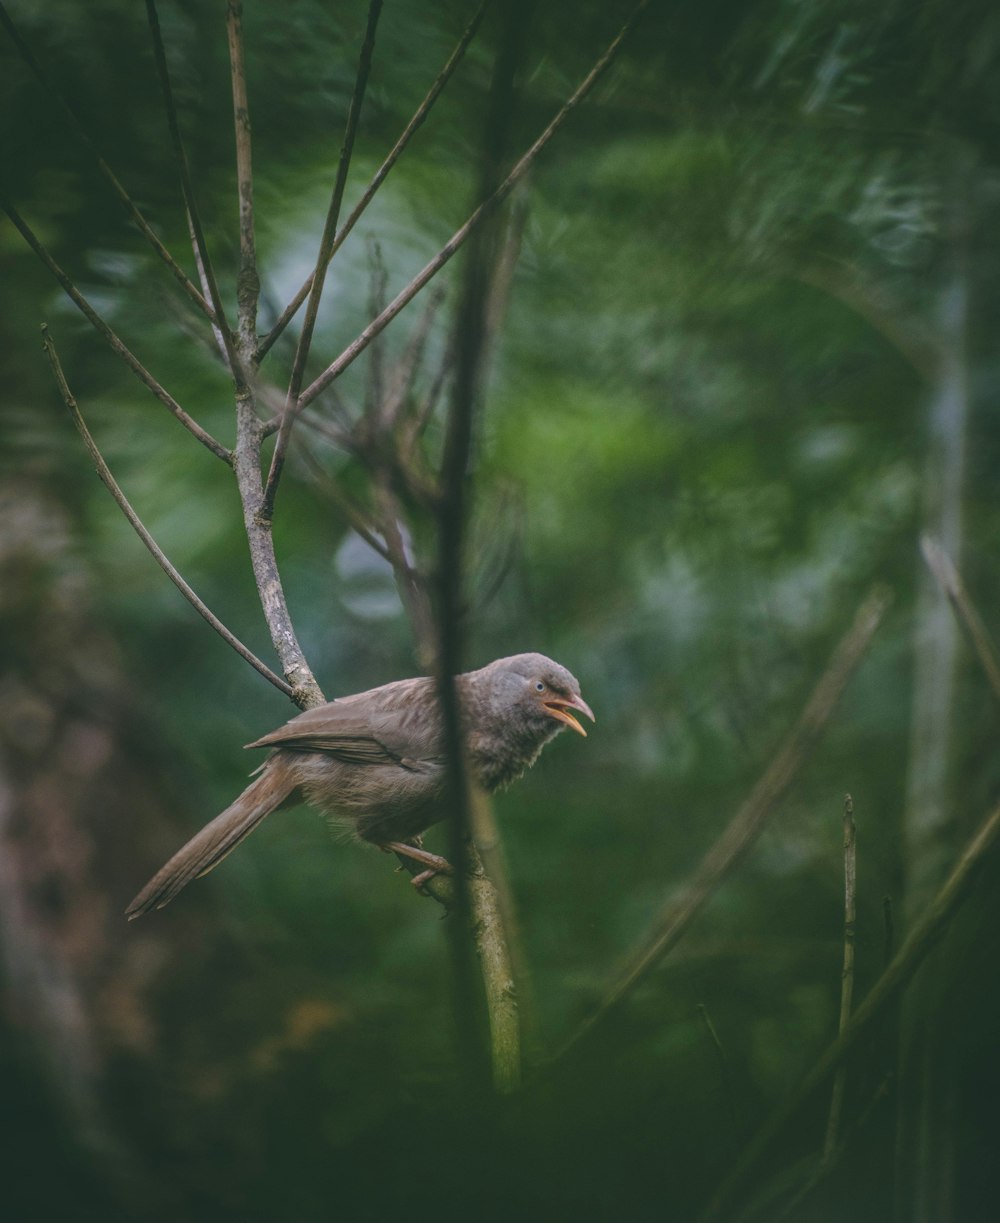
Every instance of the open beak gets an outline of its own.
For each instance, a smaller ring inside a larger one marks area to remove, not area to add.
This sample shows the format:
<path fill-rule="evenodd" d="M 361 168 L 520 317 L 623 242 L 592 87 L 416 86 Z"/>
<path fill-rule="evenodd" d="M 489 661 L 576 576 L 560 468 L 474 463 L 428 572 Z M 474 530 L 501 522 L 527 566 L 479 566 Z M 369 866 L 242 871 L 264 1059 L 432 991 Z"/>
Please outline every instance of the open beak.
<path fill-rule="evenodd" d="M 569 710 L 573 710 L 585 714 L 592 722 L 596 721 L 595 717 L 589 706 L 581 696 L 571 696 L 567 698 L 554 698 L 541 702 L 551 716 L 567 725 L 582 736 L 587 738 L 587 733 L 580 723 Z"/>

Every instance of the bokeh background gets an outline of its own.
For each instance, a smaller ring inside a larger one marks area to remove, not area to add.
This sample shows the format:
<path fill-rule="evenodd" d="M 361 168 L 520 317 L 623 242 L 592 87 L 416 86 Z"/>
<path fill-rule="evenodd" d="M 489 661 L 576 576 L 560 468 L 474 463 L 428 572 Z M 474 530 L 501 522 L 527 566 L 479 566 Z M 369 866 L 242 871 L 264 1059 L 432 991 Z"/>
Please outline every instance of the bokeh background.
<path fill-rule="evenodd" d="M 202 624 L 157 569 L 95 477 L 40 352 L 39 323 L 48 321 L 74 393 L 115 475 L 164 550 L 223 621 L 270 661 L 233 482 L 116 361 L 6 220 L 0 221 L 0 1047 L 5 1219 L 198 1220 L 468 1217 L 694 1219 L 743 1146 L 836 1035 L 842 950 L 841 803 L 852 793 L 859 830 L 857 997 L 864 996 L 998 793 L 996 700 L 919 557 L 921 531 L 944 538 L 989 629 L 1000 633 L 998 389 L 1000 13 L 986 2 L 654 2 L 606 77 L 543 155 L 505 213 L 518 254 L 490 358 L 469 522 L 467 663 L 537 648 L 571 667 L 599 718 L 586 743 L 565 735 L 497 806 L 530 976 L 521 984 L 527 1049 L 538 1069 L 598 1004 L 663 905 L 677 893 L 775 753 L 867 589 L 887 582 L 895 602 L 821 741 L 754 849 L 677 947 L 593 1040 L 555 1063 L 498 1113 L 471 1114 L 457 1087 L 446 939 L 438 906 L 420 899 L 382 856 L 339 840 L 306 808 L 282 814 L 166 911 L 126 926 L 123 907 L 163 859 L 240 790 L 249 766 L 240 746 L 290 716 L 290 706 Z M 840 1163 L 796 1206 L 778 1204 L 822 1142 L 829 1096 L 806 1101 L 736 1204 L 765 1219 L 978 1221 L 996 1200 L 998 864 L 995 852 L 943 944 L 851 1062 Z M 59 107 L 0 37 L 0 163 L 7 193 L 77 284 L 180 402 L 224 442 L 233 440 L 231 392 L 202 324 L 124 217 Z M 366 17 L 364 4 L 247 3 L 245 16 L 265 326 L 314 262 Z M 275 535 L 290 605 L 311 665 L 330 697 L 420 671 L 390 569 L 350 528 L 314 465 L 363 498 L 365 473 L 321 436 L 302 428 L 279 499 Z M 158 232 L 187 268 L 190 255 L 142 5 L 122 0 L 7 2 L 6 9 Z M 499 25 L 495 15 L 331 270 L 311 368 L 319 371 L 369 319 L 374 240 L 394 293 L 468 215 Z M 160 13 L 185 140 L 212 252 L 230 301 L 238 246 L 224 5 L 164 0 Z M 472 13 L 470 4 L 389 0 L 383 13 L 347 198 L 350 207 L 437 73 Z M 531 12 L 512 123 L 514 149 L 526 147 L 617 33 L 629 5 L 548 1 Z M 430 341 L 429 370 L 445 359 L 459 266 Z M 371 367 L 359 361 L 338 385 L 348 415 L 364 398 Z M 281 386 L 293 350 L 286 336 L 264 369 Z M 387 358 L 404 347 L 406 315 L 385 334 Z"/>

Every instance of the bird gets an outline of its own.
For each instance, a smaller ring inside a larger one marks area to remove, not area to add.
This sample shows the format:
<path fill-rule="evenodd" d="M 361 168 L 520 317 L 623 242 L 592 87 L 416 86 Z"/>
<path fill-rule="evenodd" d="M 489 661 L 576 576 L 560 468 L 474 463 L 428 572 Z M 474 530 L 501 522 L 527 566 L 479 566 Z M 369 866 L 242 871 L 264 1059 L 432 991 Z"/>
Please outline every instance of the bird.
<path fill-rule="evenodd" d="M 308 709 L 245 747 L 272 749 L 237 799 L 196 834 L 157 873 L 125 909 L 129 921 L 167 904 L 191 881 L 210 872 L 273 811 L 305 801 L 361 840 L 420 862 L 427 868 L 412 881 L 421 885 L 430 875 L 452 869 L 446 860 L 422 849 L 420 835 L 445 815 L 446 766 L 437 680 L 425 676 L 396 681 Z M 567 669 L 540 653 L 523 653 L 495 660 L 482 668 L 456 676 L 455 686 L 461 715 L 468 765 L 473 781 L 489 794 L 512 784 L 535 762 L 544 746 L 567 727 L 586 737 L 576 713 L 596 721 L 575 677 Z"/>

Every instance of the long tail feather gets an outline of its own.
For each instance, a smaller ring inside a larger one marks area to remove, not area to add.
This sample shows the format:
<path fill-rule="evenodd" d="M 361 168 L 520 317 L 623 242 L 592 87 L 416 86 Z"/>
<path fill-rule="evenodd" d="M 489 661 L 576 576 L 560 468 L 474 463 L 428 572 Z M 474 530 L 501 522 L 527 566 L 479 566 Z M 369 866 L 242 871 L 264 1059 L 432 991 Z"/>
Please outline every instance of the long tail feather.
<path fill-rule="evenodd" d="M 209 872 L 254 830 L 263 819 L 288 799 L 295 787 L 288 775 L 288 770 L 272 758 L 260 774 L 233 803 L 200 831 L 171 858 L 140 892 L 126 909 L 126 917 L 131 921 L 151 910 L 164 907 L 192 880 Z"/>

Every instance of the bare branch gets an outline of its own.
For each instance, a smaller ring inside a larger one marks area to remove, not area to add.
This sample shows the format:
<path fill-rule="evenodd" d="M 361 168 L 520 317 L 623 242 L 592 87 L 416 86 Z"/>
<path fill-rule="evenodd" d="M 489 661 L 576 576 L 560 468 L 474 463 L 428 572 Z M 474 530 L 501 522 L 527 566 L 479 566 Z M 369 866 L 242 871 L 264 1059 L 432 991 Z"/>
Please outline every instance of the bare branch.
<path fill-rule="evenodd" d="M 233 465 L 240 496 L 253 573 L 266 623 L 286 679 L 293 688 L 293 699 L 303 709 L 323 703 L 325 697 L 310 668 L 297 638 L 286 601 L 276 557 L 270 520 L 263 519 L 260 512 L 263 499 L 263 486 L 261 468 L 261 444 L 263 425 L 257 416 L 252 392 L 248 391 L 236 397 L 237 440 L 233 453 Z"/>
<path fill-rule="evenodd" d="M 409 343 L 394 369 L 391 378 L 390 386 L 381 410 L 384 427 L 393 429 L 405 405 L 408 394 L 421 369 L 425 349 L 434 320 L 446 294 L 442 286 L 430 294 L 422 316 L 414 330 Z"/>
<path fill-rule="evenodd" d="M 377 419 L 376 413 L 381 414 L 384 397 L 384 362 L 383 344 L 376 342 L 371 345 L 369 352 L 369 370 L 365 391 L 365 413 L 371 428 Z M 384 308 L 388 275 L 382 255 L 381 245 L 375 238 L 371 238 L 369 244 L 370 285 L 369 298 L 369 316 L 374 317 Z"/>
<path fill-rule="evenodd" d="M 401 135 L 369 183 L 358 202 L 338 233 L 332 247 L 331 258 L 338 250 L 352 230 L 414 134 L 421 125 L 450 78 L 479 27 L 489 0 L 485 0 L 463 34 L 447 62 Z M 283 332 L 302 304 L 312 287 L 313 277 L 311 273 L 265 338 L 261 340 L 258 351 L 258 360 L 263 358 Z"/>
<path fill-rule="evenodd" d="M 182 191 L 197 254 L 203 268 L 210 300 L 225 348 L 237 393 L 246 391 L 246 379 L 241 362 L 234 346 L 232 333 L 228 324 L 206 243 L 178 123 L 164 47 L 158 19 L 155 0 L 146 0 L 147 15 L 153 41 L 154 55 L 162 92 L 170 136 L 181 182 Z"/>
<path fill-rule="evenodd" d="M 84 421 L 67 383 L 47 324 L 41 327 L 43 347 L 51 365 L 62 397 L 93 461 L 99 476 L 139 537 L 157 562 L 177 588 L 213 629 L 246 661 L 270 682 L 287 696 L 292 696 L 292 688 L 274 673 L 217 618 L 187 583 L 159 547 L 141 521 L 112 475 Z"/>
<path fill-rule="evenodd" d="M 598 1009 L 563 1047 L 563 1054 L 603 1022 L 678 942 L 702 908 L 748 852 L 824 730 L 850 678 L 865 653 L 891 600 L 890 591 L 880 587 L 871 592 L 860 606 L 846 635 L 840 642 L 796 724 L 738 812 L 712 846 L 677 899 L 669 902 L 655 921 L 643 948 L 625 969 Z"/>
<path fill-rule="evenodd" d="M 852 1005 L 854 978 L 856 904 L 856 829 L 852 796 L 845 795 L 843 814 L 843 838 L 845 893 L 844 916 L 844 942 L 840 1010 L 838 1034 L 843 1034 L 849 1021 Z M 846 1066 L 841 1063 L 834 1080 L 822 1159 L 824 1164 L 833 1160 L 837 1147 L 846 1081 Z"/>
<path fill-rule="evenodd" d="M 971 893 L 980 868 L 1000 837 L 1000 809 L 1000 804 L 993 809 L 967 844 L 948 878 L 923 912 L 890 964 L 860 1005 L 842 1033 L 828 1047 L 791 1097 L 774 1112 L 727 1174 L 702 1217 L 702 1223 L 718 1219 L 753 1167 L 792 1118 L 802 1103 L 825 1082 L 851 1051 L 872 1023 L 909 982 L 927 955 L 943 935 L 958 910 Z"/>
<path fill-rule="evenodd" d="M 68 101 L 39 63 L 13 23 L 4 5 L 0 1 L 0 20 L 24 60 L 42 86 L 47 96 L 57 98 L 80 139 L 95 158 L 98 168 L 111 187 L 130 218 L 174 276 L 186 294 L 211 321 L 215 322 L 215 315 L 209 303 L 175 260 L 145 219 L 138 208 L 99 151 Z"/>
<path fill-rule="evenodd" d="M 622 43 L 648 5 L 649 0 L 641 0 L 618 34 L 575 91 L 496 189 L 484 200 L 431 261 L 411 281 L 386 308 L 300 395 L 298 403 L 299 410 L 305 407 L 351 364 L 453 256 L 478 226 L 500 206 L 572 112 L 589 93 L 616 56 Z"/>
<path fill-rule="evenodd" d="M 272 518 L 274 500 L 284 464 L 290 433 L 300 409 L 299 396 L 327 271 L 332 254 L 338 219 L 370 68 L 377 25 L 383 0 L 370 0 L 367 26 L 345 128 L 336 177 L 322 237 L 305 316 L 293 363 L 286 402 L 276 439 L 261 511 L 265 519 Z"/>
<path fill-rule="evenodd" d="M 369 547 L 390 564 L 394 563 L 394 558 L 387 545 L 378 538 L 375 527 L 364 510 L 340 488 L 339 484 L 328 474 L 310 451 L 304 448 L 303 458 L 313 475 L 322 492 L 330 499 L 343 514 L 354 531 L 367 543 Z"/>
<path fill-rule="evenodd" d="M 970 598 L 958 571 L 940 543 L 928 535 L 922 535 L 921 540 L 921 549 L 927 565 L 951 604 L 965 632 L 982 667 L 995 698 L 1000 701 L 1000 660 L 990 635 Z"/>
<path fill-rule="evenodd" d="M 892 345 L 922 379 L 929 382 L 934 379 L 942 351 L 939 336 L 921 321 L 914 318 L 907 319 L 899 303 L 892 300 L 887 290 L 865 275 L 858 266 L 830 258 L 793 268 L 792 275 L 801 282 L 820 289 L 849 307 L 865 320 Z"/>
<path fill-rule="evenodd" d="M 243 38 L 243 0 L 229 0 L 227 7 L 227 30 L 231 70 L 239 199 L 240 261 L 237 281 L 238 325 L 241 354 L 247 362 L 256 357 L 256 320 L 260 289 L 260 283 L 257 271 L 255 241 L 251 130 L 247 94 Z"/>
<path fill-rule="evenodd" d="M 0 205 L 31 248 L 58 282 L 69 297 L 113 350 L 143 383 L 200 442 L 226 463 L 232 463 L 232 455 L 227 449 L 198 424 L 156 380 L 90 305 L 63 270 L 53 259 L 11 203 L 4 197 L 0 197 Z"/>

